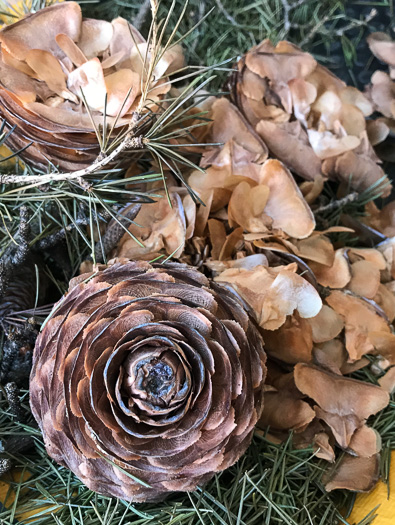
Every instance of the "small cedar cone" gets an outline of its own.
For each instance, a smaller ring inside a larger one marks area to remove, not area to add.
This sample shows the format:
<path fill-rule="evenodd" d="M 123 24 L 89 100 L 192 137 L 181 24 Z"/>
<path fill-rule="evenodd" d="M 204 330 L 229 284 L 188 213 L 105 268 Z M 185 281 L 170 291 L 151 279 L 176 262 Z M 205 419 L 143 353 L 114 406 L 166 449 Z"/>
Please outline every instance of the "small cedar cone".
<path fill-rule="evenodd" d="M 87 273 L 71 283 L 70 290 L 54 309 L 54 315 L 46 324 L 36 343 L 30 386 L 32 411 L 43 432 L 47 451 L 57 462 L 69 468 L 91 489 L 100 493 L 133 501 L 160 500 L 173 491 L 191 491 L 237 461 L 249 445 L 254 427 L 262 412 L 265 359 L 262 340 L 253 322 L 236 298 L 228 291 L 209 280 L 194 268 L 174 263 L 150 265 L 143 262 L 116 262 L 98 273 L 86 283 Z"/>

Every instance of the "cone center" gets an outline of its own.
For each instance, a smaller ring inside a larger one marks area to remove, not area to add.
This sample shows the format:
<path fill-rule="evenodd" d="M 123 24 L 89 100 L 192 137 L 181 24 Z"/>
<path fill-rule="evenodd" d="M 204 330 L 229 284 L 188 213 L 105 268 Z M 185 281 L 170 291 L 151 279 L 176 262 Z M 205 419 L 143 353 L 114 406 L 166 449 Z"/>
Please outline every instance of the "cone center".
<path fill-rule="evenodd" d="M 153 360 L 147 367 L 148 374 L 142 383 L 142 385 L 147 394 L 156 397 L 164 397 L 169 391 L 174 380 L 174 373 L 171 367 L 163 361 Z"/>

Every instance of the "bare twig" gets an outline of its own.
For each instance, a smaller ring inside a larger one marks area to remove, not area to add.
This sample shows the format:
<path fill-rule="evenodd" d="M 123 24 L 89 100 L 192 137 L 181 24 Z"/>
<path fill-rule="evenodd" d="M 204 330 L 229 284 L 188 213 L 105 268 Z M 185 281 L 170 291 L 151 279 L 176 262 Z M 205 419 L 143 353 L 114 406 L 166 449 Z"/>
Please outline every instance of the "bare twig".
<path fill-rule="evenodd" d="M 315 215 L 321 214 L 338 209 L 356 201 L 359 197 L 359 193 L 357 192 L 353 192 L 338 200 L 333 201 L 331 202 L 326 205 L 321 206 L 317 209 L 314 212 Z"/>
<path fill-rule="evenodd" d="M 216 5 L 217 3 L 218 8 L 224 15 L 227 19 L 232 25 L 239 26 L 239 25 L 237 22 L 230 14 L 225 8 L 221 0 L 216 0 Z"/>
<path fill-rule="evenodd" d="M 290 12 L 294 9 L 300 6 L 307 1 L 305 0 L 297 0 L 296 2 L 292 3 L 291 3 L 287 0 L 281 0 L 281 3 L 283 7 L 284 24 L 284 28 L 287 33 L 291 28 L 292 26 L 290 19 Z"/>
<path fill-rule="evenodd" d="M 109 154 L 105 156 L 102 152 L 95 161 L 89 166 L 83 169 L 67 173 L 52 173 L 40 175 L 16 175 L 12 174 L 4 175 L 0 175 L 0 184 L 47 184 L 51 182 L 57 182 L 62 181 L 75 180 L 86 189 L 86 181 L 83 180 L 84 177 L 101 169 L 113 161 L 124 151 L 128 149 L 143 149 L 147 140 L 141 136 L 135 137 L 132 128 L 126 135 L 120 144 Z"/>
<path fill-rule="evenodd" d="M 144 0 L 144 1 L 141 5 L 139 10 L 136 16 L 133 21 L 133 26 L 138 30 L 140 30 L 145 20 L 150 8 L 150 0 Z"/>

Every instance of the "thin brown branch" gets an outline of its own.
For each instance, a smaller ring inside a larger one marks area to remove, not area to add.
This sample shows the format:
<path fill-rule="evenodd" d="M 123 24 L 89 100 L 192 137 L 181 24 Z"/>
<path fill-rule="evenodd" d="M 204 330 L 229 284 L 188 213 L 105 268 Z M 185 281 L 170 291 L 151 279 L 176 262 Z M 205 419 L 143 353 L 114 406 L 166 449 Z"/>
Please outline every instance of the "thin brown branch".
<path fill-rule="evenodd" d="M 319 207 L 318 209 L 314 210 L 314 215 L 325 213 L 345 206 L 356 201 L 359 197 L 359 193 L 355 192 L 353 192 L 338 200 L 333 201 L 325 205 Z"/>
<path fill-rule="evenodd" d="M 47 184 L 51 182 L 55 182 L 73 180 L 77 181 L 84 189 L 88 189 L 88 185 L 84 179 L 84 177 L 102 169 L 113 161 L 124 151 L 128 149 L 142 149 L 147 141 L 141 136 L 135 137 L 133 132 L 129 132 L 120 144 L 109 154 L 105 156 L 102 154 L 89 166 L 83 169 L 72 172 L 64 173 L 52 173 L 40 175 L 16 175 L 12 174 L 0 175 L 0 184 L 31 184 L 36 185 Z"/>

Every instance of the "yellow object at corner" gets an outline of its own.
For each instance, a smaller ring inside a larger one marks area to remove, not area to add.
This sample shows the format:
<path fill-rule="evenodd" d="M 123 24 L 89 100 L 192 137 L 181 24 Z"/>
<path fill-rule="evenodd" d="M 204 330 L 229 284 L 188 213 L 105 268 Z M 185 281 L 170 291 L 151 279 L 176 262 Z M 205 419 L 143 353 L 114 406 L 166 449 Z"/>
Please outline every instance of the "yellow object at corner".
<path fill-rule="evenodd" d="M 395 525 L 395 491 L 393 490 L 389 498 L 387 495 L 387 485 L 380 481 L 377 486 L 368 494 L 360 494 L 357 498 L 352 512 L 347 521 L 351 524 L 357 524 L 376 507 L 379 506 L 375 512 L 377 516 L 373 522 L 373 525 Z M 0 481 L 0 502 L 4 503 L 7 497 L 6 506 L 9 508 L 13 503 L 15 496 L 10 490 L 9 484 L 5 481 Z M 51 510 L 45 504 L 41 509 L 37 509 L 25 514 L 19 514 L 16 508 L 16 518 L 22 520 L 33 519 L 35 515 L 44 510 L 53 511 L 53 505 Z M 390 488 L 394 489 L 395 485 L 395 452 L 393 452 L 391 457 L 390 482 Z M 17 481 L 19 474 L 14 473 L 10 475 Z M 28 480 L 29 474 L 25 471 L 24 480 Z"/>

